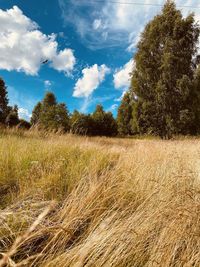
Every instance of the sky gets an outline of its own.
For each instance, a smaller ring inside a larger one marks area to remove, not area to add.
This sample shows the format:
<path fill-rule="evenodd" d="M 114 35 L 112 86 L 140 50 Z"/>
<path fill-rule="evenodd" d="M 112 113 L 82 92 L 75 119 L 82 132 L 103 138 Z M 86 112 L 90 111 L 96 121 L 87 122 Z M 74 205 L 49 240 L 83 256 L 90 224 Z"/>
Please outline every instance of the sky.
<path fill-rule="evenodd" d="M 65 102 L 70 112 L 76 109 L 85 113 L 93 112 L 97 104 L 102 104 L 106 111 L 111 111 L 115 116 L 123 94 L 128 89 L 130 82 L 130 73 L 134 67 L 133 57 L 136 51 L 136 45 L 147 22 L 160 12 L 165 0 L 42 0 L 38 1 L 32 0 L 0 0 L 0 75 L 6 83 L 10 105 L 18 104 L 19 110 L 19 117 L 29 120 L 35 104 L 42 99 L 47 91 L 55 93 L 58 102 Z M 176 3 L 185 16 L 190 12 L 194 12 L 196 20 L 200 20 L 200 5 L 199 0 L 177 0 Z"/>

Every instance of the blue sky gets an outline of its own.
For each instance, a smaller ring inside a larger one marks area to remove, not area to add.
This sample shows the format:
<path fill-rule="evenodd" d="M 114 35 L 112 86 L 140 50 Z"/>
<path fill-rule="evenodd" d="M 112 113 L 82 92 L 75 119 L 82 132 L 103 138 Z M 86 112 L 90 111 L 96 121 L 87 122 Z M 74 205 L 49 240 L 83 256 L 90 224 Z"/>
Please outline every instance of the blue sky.
<path fill-rule="evenodd" d="M 86 113 L 94 110 L 96 104 L 102 104 L 106 110 L 112 111 L 115 116 L 120 98 L 129 85 L 129 74 L 134 66 L 132 58 L 136 50 L 136 44 L 145 24 L 162 9 L 157 5 L 164 4 L 165 0 L 157 0 L 153 1 L 147 0 L 130 1 L 124 0 L 117 1 L 101 0 L 103 1 L 89 0 L 42 0 L 38 1 L 30 0 L 0 0 L 0 75 L 5 81 L 8 88 L 8 94 L 11 105 L 18 104 L 20 116 L 28 119 L 35 104 L 42 99 L 47 90 L 53 91 L 59 102 L 65 102 L 70 112 L 76 109 Z M 178 0 L 176 5 L 185 6 L 199 6 L 198 0 Z M 184 15 L 191 11 L 195 11 L 197 21 L 198 20 L 200 9 L 187 8 L 182 8 Z M 127 4 L 132 2 L 136 4 Z M 46 64 L 42 63 L 47 60 Z"/>

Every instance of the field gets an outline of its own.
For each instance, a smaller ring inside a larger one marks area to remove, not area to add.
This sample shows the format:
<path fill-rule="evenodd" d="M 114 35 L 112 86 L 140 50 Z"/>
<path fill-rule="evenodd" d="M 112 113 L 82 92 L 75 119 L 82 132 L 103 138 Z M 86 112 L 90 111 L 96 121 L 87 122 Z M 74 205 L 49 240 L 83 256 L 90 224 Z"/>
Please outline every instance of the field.
<path fill-rule="evenodd" d="M 200 266 L 200 140 L 196 139 L 173 140 L 169 141 L 153 140 L 118 139 L 81 137 L 69 135 L 47 135 L 35 132 L 23 133 L 13 131 L 7 132 L 3 130 L 0 134 L 0 249 L 1 256 L 0 266 L 51 266 L 62 267 L 66 266 L 80 267 L 85 266 L 89 267 L 112 266 L 120 267 L 169 266 Z"/>

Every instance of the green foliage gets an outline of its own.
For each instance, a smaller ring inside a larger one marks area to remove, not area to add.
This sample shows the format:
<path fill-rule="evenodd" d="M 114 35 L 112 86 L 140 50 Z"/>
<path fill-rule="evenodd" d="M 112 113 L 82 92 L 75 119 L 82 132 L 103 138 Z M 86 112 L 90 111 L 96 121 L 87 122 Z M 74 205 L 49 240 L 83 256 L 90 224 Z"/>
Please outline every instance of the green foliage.
<path fill-rule="evenodd" d="M 65 104 L 63 103 L 57 103 L 56 99 L 54 94 L 50 92 L 47 92 L 42 102 L 39 102 L 35 107 L 33 111 L 31 120 L 31 124 L 34 125 L 38 124 L 39 126 L 40 127 L 46 130 L 52 130 L 56 131 L 60 130 L 64 132 L 68 132 L 70 128 L 69 113 Z"/>
<path fill-rule="evenodd" d="M 23 119 L 20 119 L 18 125 L 16 126 L 20 129 L 26 129 L 26 130 L 30 129 L 31 125 L 30 122 L 27 121 Z"/>
<path fill-rule="evenodd" d="M 34 108 L 32 112 L 31 123 L 33 125 L 35 125 L 39 123 L 39 119 L 41 111 L 42 106 L 41 102 L 38 102 L 36 106 Z"/>
<path fill-rule="evenodd" d="M 6 125 L 8 125 L 10 127 L 17 126 L 19 123 L 20 122 L 18 114 L 18 108 L 16 104 L 12 109 L 11 107 L 8 115 L 9 116 L 7 116 L 5 121 Z"/>
<path fill-rule="evenodd" d="M 135 62 L 136 66 L 132 76 L 131 91 L 137 95 L 138 99 L 134 106 L 133 119 L 135 125 L 138 129 L 140 134 L 153 134 L 161 136 L 163 138 L 168 138 L 175 134 L 192 134 L 197 133 L 195 127 L 197 116 L 194 108 L 198 106 L 200 102 L 197 103 L 195 88 L 193 79 L 197 64 L 195 59 L 196 55 L 198 39 L 200 30 L 198 25 L 194 21 L 193 14 L 183 19 L 181 12 L 177 10 L 173 1 L 167 1 L 160 15 L 155 16 L 153 20 L 147 25 L 138 44 L 138 50 L 135 56 Z"/>
<path fill-rule="evenodd" d="M 106 112 L 104 111 L 102 106 L 101 105 L 97 105 L 96 109 L 92 115 L 88 115 L 80 113 L 79 112 L 75 110 L 71 117 L 71 132 L 77 134 L 83 135 L 98 136 L 115 136 L 117 133 L 117 125 L 115 120 L 111 112 Z"/>
<path fill-rule="evenodd" d="M 93 135 L 106 136 L 113 136 L 117 135 L 117 124 L 111 112 L 106 112 L 104 111 L 102 106 L 101 105 L 97 105 L 95 110 L 93 114 L 92 113 L 92 118 L 94 122 L 93 131 Z"/>
<path fill-rule="evenodd" d="M 79 113 L 76 109 L 71 116 L 70 121 L 71 128 L 71 132 L 75 134 L 86 135 L 92 135 L 93 129 L 93 124 L 94 124 L 92 119 L 90 115 L 86 115 L 81 113 Z"/>
<path fill-rule="evenodd" d="M 69 131 L 70 129 L 70 124 L 69 113 L 65 104 L 66 103 L 59 103 L 61 104 L 57 104 L 56 107 L 55 117 L 57 130 L 58 129 L 60 128 L 61 129 L 65 132 Z"/>
<path fill-rule="evenodd" d="M 57 103 L 55 95 L 51 92 L 47 92 L 43 100 L 43 108 L 47 108 L 51 106 L 55 106 Z"/>
<path fill-rule="evenodd" d="M 131 135 L 133 132 L 132 126 L 133 114 L 133 101 L 131 101 L 131 97 L 130 92 L 126 92 L 124 95 L 120 105 L 118 109 L 117 120 L 118 129 L 118 133 L 123 136 L 127 135 Z"/>
<path fill-rule="evenodd" d="M 4 125 L 7 116 L 8 114 L 8 104 L 7 89 L 5 85 L 5 83 L 1 77 L 0 80 L 0 123 L 3 123 Z"/>
<path fill-rule="evenodd" d="M 200 133 L 200 100 L 200 67 L 199 65 L 195 72 L 194 77 L 193 84 L 194 90 L 192 91 L 193 95 L 193 100 L 191 104 L 193 107 L 194 112 L 194 116 L 193 131 L 195 133 Z"/>

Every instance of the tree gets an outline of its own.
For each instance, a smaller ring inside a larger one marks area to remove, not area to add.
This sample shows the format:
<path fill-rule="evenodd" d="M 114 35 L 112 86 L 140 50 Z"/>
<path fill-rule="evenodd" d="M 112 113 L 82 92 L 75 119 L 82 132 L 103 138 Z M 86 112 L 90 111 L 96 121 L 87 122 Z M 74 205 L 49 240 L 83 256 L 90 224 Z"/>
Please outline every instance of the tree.
<path fill-rule="evenodd" d="M 56 107 L 55 118 L 57 125 L 57 129 L 60 129 L 64 131 L 65 132 L 66 132 L 70 130 L 70 122 L 69 113 L 65 104 L 66 103 L 59 103 L 61 104 L 57 104 Z"/>
<path fill-rule="evenodd" d="M 199 26 L 195 23 L 193 13 L 183 19 L 181 12 L 177 10 L 173 1 L 168 0 L 164 6 L 161 14 L 155 16 L 153 20 L 147 24 L 138 44 L 138 49 L 135 55 L 135 68 L 133 72 L 131 83 L 131 89 L 137 96 L 134 106 L 133 118 L 137 125 L 140 133 L 149 133 L 161 136 L 163 138 L 169 138 L 174 134 L 180 133 L 187 134 L 194 133 L 195 128 L 194 125 L 196 113 L 193 104 L 198 100 L 193 98 L 196 95 L 194 91 L 194 76 L 197 66 L 196 56 L 197 50 L 197 45 L 200 31 Z"/>
<path fill-rule="evenodd" d="M 32 112 L 31 123 L 32 125 L 36 125 L 40 123 L 39 122 L 41 112 L 42 106 L 41 102 L 38 102 L 34 108 Z"/>
<path fill-rule="evenodd" d="M 118 109 L 117 120 L 118 129 L 118 133 L 123 136 L 132 134 L 132 124 L 133 108 L 133 104 L 131 100 L 131 96 L 129 91 L 125 93 L 123 97 L 120 105 Z"/>
<path fill-rule="evenodd" d="M 18 108 L 16 104 L 10 111 L 6 118 L 5 123 L 10 127 L 17 126 L 20 121 L 19 119 L 18 112 Z"/>
<path fill-rule="evenodd" d="M 189 122 L 189 126 L 190 126 L 194 134 L 195 133 L 200 133 L 200 66 L 198 66 L 195 72 L 194 76 L 193 85 L 193 89 L 195 89 L 191 92 L 193 93 L 192 100 L 194 100 L 190 104 L 193 108 L 193 110 L 194 120 Z"/>
<path fill-rule="evenodd" d="M 118 132 L 117 127 L 117 123 L 113 116 L 114 115 L 110 112 L 106 112 L 104 115 L 104 128 L 103 126 L 104 131 L 103 135 L 108 136 L 116 136 Z"/>
<path fill-rule="evenodd" d="M 90 115 L 86 115 L 81 113 L 79 113 L 76 109 L 71 116 L 70 121 L 71 128 L 71 132 L 74 134 L 87 135 L 93 135 L 93 120 Z"/>
<path fill-rule="evenodd" d="M 47 92 L 43 100 L 43 108 L 44 108 L 48 107 L 47 108 L 51 106 L 55 106 L 57 103 L 55 95 L 51 92 Z"/>
<path fill-rule="evenodd" d="M 92 129 L 93 135 L 106 136 L 115 136 L 117 133 L 117 124 L 111 112 L 105 112 L 103 109 L 102 105 L 97 105 L 95 110 L 92 115 L 93 123 L 93 131 Z"/>
<path fill-rule="evenodd" d="M 104 135 L 104 117 L 105 111 L 104 113 L 103 106 L 101 105 L 97 105 L 95 110 L 92 115 L 92 118 L 94 122 L 93 135 Z"/>
<path fill-rule="evenodd" d="M 17 123 L 17 127 L 20 129 L 24 129 L 26 130 L 30 129 L 31 125 L 29 122 L 23 119 L 20 119 L 18 125 Z"/>
<path fill-rule="evenodd" d="M 3 123 L 4 125 L 7 116 L 8 114 L 8 104 L 7 89 L 5 85 L 5 83 L 1 77 L 0 80 L 0 123 Z"/>
<path fill-rule="evenodd" d="M 38 124 L 38 126 L 46 130 L 52 130 L 56 131 L 61 130 L 65 132 L 69 131 L 70 128 L 69 113 L 65 104 L 63 103 L 58 104 L 55 95 L 51 92 L 47 92 L 42 102 L 39 102 L 34 108 L 32 113 L 31 124 L 34 125 Z"/>

